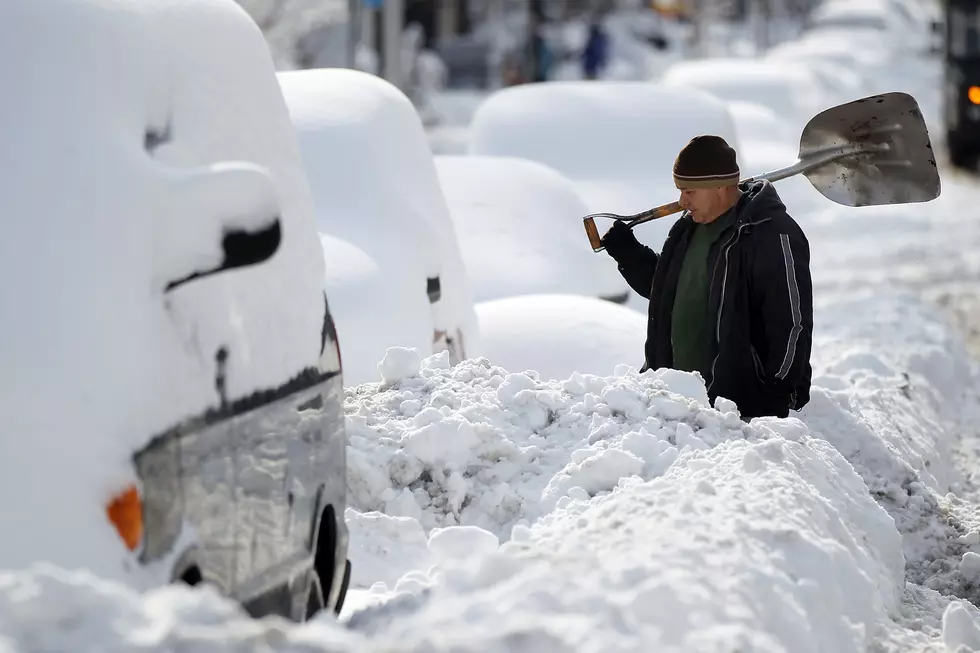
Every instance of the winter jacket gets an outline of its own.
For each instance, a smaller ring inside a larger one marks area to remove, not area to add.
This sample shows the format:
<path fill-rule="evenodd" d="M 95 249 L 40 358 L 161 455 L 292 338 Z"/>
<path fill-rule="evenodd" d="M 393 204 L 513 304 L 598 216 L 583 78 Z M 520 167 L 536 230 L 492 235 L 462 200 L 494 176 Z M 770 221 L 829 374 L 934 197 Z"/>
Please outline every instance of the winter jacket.
<path fill-rule="evenodd" d="M 765 415 L 785 417 L 791 409 L 796 411 L 808 403 L 812 370 L 809 362 L 812 338 L 812 287 L 809 266 L 809 244 L 800 226 L 789 216 L 772 183 L 763 180 L 739 184 L 743 194 L 736 206 L 737 218 L 709 250 L 709 310 L 716 334 L 710 354 L 713 362 L 705 383 L 712 403 L 719 396 L 735 401 L 744 419 Z M 672 368 L 671 316 L 681 265 L 695 224 L 686 212 L 671 228 L 660 256 L 634 239 L 612 252 L 623 277 L 636 292 L 650 300 L 644 369 Z"/>

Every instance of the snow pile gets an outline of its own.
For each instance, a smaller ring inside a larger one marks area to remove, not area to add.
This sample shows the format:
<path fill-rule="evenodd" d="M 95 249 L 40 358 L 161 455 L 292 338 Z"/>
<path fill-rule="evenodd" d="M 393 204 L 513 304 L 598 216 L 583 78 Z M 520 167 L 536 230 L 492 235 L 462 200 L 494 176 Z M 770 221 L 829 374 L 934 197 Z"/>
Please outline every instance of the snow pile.
<path fill-rule="evenodd" d="M 693 430 L 708 401 L 701 381 L 694 375 L 668 369 L 642 377 L 621 368 L 621 376 L 602 377 L 575 373 L 563 381 L 539 381 L 535 372 L 511 373 L 480 358 L 450 368 L 445 356 L 432 356 L 413 369 L 402 368 L 400 380 L 378 388 L 368 385 L 349 389 L 346 404 L 350 445 L 348 457 L 349 505 L 361 511 L 380 510 L 388 514 L 415 517 L 427 528 L 457 524 L 475 524 L 504 537 L 519 519 L 538 517 L 549 510 L 571 485 L 562 478 L 578 479 L 596 492 L 611 490 L 626 469 L 637 472 L 647 464 L 662 471 L 676 454 L 674 447 L 699 441 Z M 722 431 L 701 433 L 713 443 L 743 424 L 734 413 L 712 415 Z M 629 431 L 628 450 L 619 445 Z M 396 348 L 388 356 L 404 356 Z M 684 417 L 690 424 L 677 425 Z"/>
<path fill-rule="evenodd" d="M 408 98 L 392 84 L 367 73 L 339 68 L 284 72 L 277 75 L 302 147 L 303 160 L 314 194 L 320 232 L 359 248 L 377 268 L 371 279 L 348 285 L 351 273 L 340 263 L 327 266 L 327 280 L 345 366 L 351 384 L 377 380 L 374 368 L 388 346 L 408 346 L 432 353 L 435 331 L 449 332 L 457 342 L 463 341 L 466 355 L 473 355 L 479 348 L 477 325 L 469 283 L 420 119 Z M 439 278 L 441 297 L 430 304 L 427 280 Z"/>
<path fill-rule="evenodd" d="M 459 156 L 436 156 L 435 160 L 441 186 L 450 209 L 462 254 L 477 302 L 530 293 L 568 293 L 597 297 L 624 298 L 630 289 L 608 257 L 594 254 L 581 225 L 581 217 L 589 212 L 572 182 L 553 169 L 531 160 L 505 157 Z M 488 336 L 481 325 L 484 340 Z"/>
<path fill-rule="evenodd" d="M 607 377 L 574 373 L 564 380 L 541 381 L 534 372 L 509 372 L 481 358 L 449 366 L 447 353 L 424 358 L 410 349 L 392 349 L 380 365 L 385 381 L 347 389 L 349 522 L 357 588 L 373 585 L 365 608 L 349 617 L 350 632 L 339 633 L 328 616 L 309 626 L 285 629 L 275 621 L 244 627 L 216 606 L 204 610 L 207 629 L 185 627 L 185 594 L 150 594 L 141 600 L 94 583 L 87 589 L 46 573 L 22 573 L 0 582 L 9 620 L 0 630 L 20 643 L 40 632 L 46 638 L 108 631 L 112 610 L 132 616 L 135 630 L 116 635 L 119 651 L 152 648 L 146 641 L 197 645 L 201 631 L 243 647 L 261 641 L 278 650 L 387 651 L 690 651 L 729 650 L 856 652 L 887 644 L 894 650 L 919 650 L 942 639 L 951 651 L 980 637 L 980 612 L 946 593 L 972 599 L 980 571 L 980 520 L 965 527 L 966 507 L 942 495 L 954 472 L 942 463 L 956 411 L 949 409 L 947 393 L 974 380 L 957 360 L 963 349 L 926 307 L 906 295 L 877 293 L 873 320 L 849 301 L 820 307 L 818 336 L 814 397 L 798 418 L 742 421 L 730 401 L 708 406 L 702 381 L 694 374 L 662 369 L 640 375 L 624 364 Z M 41 610 L 43 593 L 56 590 L 68 595 L 55 612 Z M 170 615 L 168 622 L 145 621 L 153 609 Z"/>
<path fill-rule="evenodd" d="M 479 527 L 518 547 L 479 563 L 471 556 L 424 571 L 435 558 L 419 554 L 424 563 L 393 586 L 394 600 L 354 616 L 356 627 L 410 641 L 412 634 L 397 616 L 408 609 L 413 623 L 452 633 L 452 620 L 494 609 L 501 628 L 480 646 L 488 647 L 522 623 L 515 615 L 533 611 L 544 642 L 560 635 L 548 630 L 549 616 L 575 614 L 584 621 L 583 631 L 613 637 L 609 623 L 654 624 L 648 631 L 630 625 L 624 631 L 643 644 L 698 650 L 697 637 L 739 636 L 746 645 L 793 651 L 794 640 L 811 642 L 809 650 L 861 650 L 872 641 L 920 642 L 939 635 L 943 608 L 962 610 L 949 596 L 978 600 L 980 522 L 970 506 L 945 496 L 955 472 L 946 466 L 958 414 L 956 403 L 976 381 L 965 362 L 963 346 L 927 308 L 907 295 L 877 293 L 873 323 L 856 299 L 820 308 L 812 400 L 796 419 L 741 422 L 729 403 L 710 409 L 697 376 L 669 370 L 641 375 L 623 365 L 608 377 L 575 374 L 563 381 L 540 381 L 535 373 L 511 373 L 480 360 L 448 369 L 436 359 L 421 361 L 419 371 L 371 394 L 364 388 L 348 393 L 351 504 L 356 509 L 413 517 L 426 529 L 462 524 Z M 782 573 L 793 580 L 790 619 L 767 598 L 781 594 Z M 761 605 L 772 619 L 726 611 L 732 605 Z M 567 650 L 589 650 L 589 639 L 563 640 Z M 624 559 L 634 566 L 627 581 L 616 563 Z M 676 615 L 689 611 L 699 617 L 677 624 Z M 725 570 L 734 568 L 737 581 L 724 582 Z M 744 546 L 730 560 L 723 553 Z M 667 570 L 690 569 L 674 578 Z"/>
<path fill-rule="evenodd" d="M 648 82 L 572 81 L 515 86 L 493 93 L 477 108 L 471 125 L 470 154 L 522 157 L 546 164 L 572 180 L 591 211 L 631 214 L 676 200 L 678 192 L 673 183 L 671 171 L 677 154 L 694 136 L 705 133 L 719 134 L 738 149 L 734 125 L 723 101 L 695 88 L 674 88 Z M 640 240 L 657 249 L 663 243 L 673 219 L 648 222 L 634 230 Z"/>
<path fill-rule="evenodd" d="M 665 475 L 650 482 L 627 477 L 606 496 L 591 500 L 582 486 L 553 513 L 530 528 L 515 529 L 515 539 L 482 558 L 464 552 L 476 546 L 475 537 L 456 543 L 456 559 L 443 561 L 424 602 L 409 616 L 392 618 L 382 639 L 403 642 L 406 651 L 434 644 L 441 650 L 520 651 L 697 651 L 724 650 L 863 652 L 890 623 L 889 614 L 898 609 L 903 564 L 900 541 L 887 515 L 875 505 L 846 461 L 826 443 L 808 438 L 800 426 L 783 431 L 796 440 L 731 441 L 710 449 L 689 449 L 678 456 Z M 484 621 L 493 628 L 474 630 L 473 619 Z"/>
<path fill-rule="evenodd" d="M 972 394 L 978 383 L 962 341 L 953 337 L 939 317 L 923 312 L 909 296 L 887 294 L 880 288 L 874 294 L 875 322 L 859 318 L 870 297 L 842 300 L 822 313 L 834 326 L 833 331 L 815 332 L 814 393 L 800 415 L 814 433 L 834 445 L 852 464 L 878 502 L 889 512 L 904 540 L 908 580 L 940 592 L 980 600 L 974 577 L 959 567 L 963 554 L 980 542 L 976 532 L 980 522 L 976 508 L 947 495 L 957 475 L 950 466 L 950 448 L 958 430 L 965 425 L 963 409 L 976 405 Z"/>
<path fill-rule="evenodd" d="M 509 371 L 533 370 L 543 379 L 565 380 L 575 373 L 605 375 L 613 373 L 615 367 L 624 362 L 633 362 L 638 369 L 643 363 L 643 349 L 647 333 L 647 316 L 635 310 L 594 298 L 569 295 L 532 294 L 483 302 L 477 306 L 485 356 Z"/>
<path fill-rule="evenodd" d="M 105 518 L 104 504 L 134 480 L 131 455 L 155 434 L 219 404 L 219 374 L 230 401 L 279 386 L 319 361 L 323 320 L 323 257 L 316 241 L 311 200 L 294 135 L 262 35 L 232 0 L 156 0 L 139 4 L 38 0 L 0 4 L 0 40 L 14 51 L 41 52 L 43 56 L 3 57 L 0 68 L 8 93 L 20 99 L 0 106 L 0 120 L 8 131 L 0 156 L 5 171 L 0 192 L 5 237 L 0 240 L 2 331 L 0 342 L 0 398 L 4 443 L 0 459 L 0 495 L 6 498 L 0 562 L 15 567 L 40 559 L 90 567 L 106 577 L 126 578 L 121 562 L 130 556 Z M 262 241 L 269 260 L 173 284 L 219 269 L 228 258 L 222 234 L 243 231 Z"/>

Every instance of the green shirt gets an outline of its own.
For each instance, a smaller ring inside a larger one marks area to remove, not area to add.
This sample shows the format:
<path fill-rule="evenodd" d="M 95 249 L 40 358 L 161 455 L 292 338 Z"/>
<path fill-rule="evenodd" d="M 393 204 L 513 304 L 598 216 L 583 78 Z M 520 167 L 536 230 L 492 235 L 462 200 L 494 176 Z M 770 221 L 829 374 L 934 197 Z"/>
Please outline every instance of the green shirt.
<path fill-rule="evenodd" d="M 686 371 L 699 371 L 706 380 L 711 363 L 711 347 L 714 337 L 714 324 L 710 318 L 709 299 L 710 272 L 708 268 L 708 255 L 711 247 L 725 229 L 735 222 L 736 213 L 733 209 L 710 223 L 695 225 L 682 264 L 672 311 L 671 336 L 673 359 L 673 368 Z"/>

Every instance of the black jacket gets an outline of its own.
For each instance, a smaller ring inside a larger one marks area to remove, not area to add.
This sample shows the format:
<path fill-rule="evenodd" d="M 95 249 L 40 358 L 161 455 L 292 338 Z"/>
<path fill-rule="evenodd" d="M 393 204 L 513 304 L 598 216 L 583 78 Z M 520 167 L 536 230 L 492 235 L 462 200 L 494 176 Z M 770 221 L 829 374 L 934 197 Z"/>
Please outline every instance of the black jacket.
<path fill-rule="evenodd" d="M 812 287 L 809 269 L 809 244 L 801 228 L 790 216 L 771 183 L 763 180 L 740 184 L 743 194 L 736 206 L 737 218 L 710 249 L 708 262 L 710 274 L 709 306 L 715 329 L 711 371 L 705 381 L 711 401 L 720 396 L 736 402 L 744 419 L 766 415 L 785 417 L 790 409 L 798 410 L 808 403 L 812 370 L 809 362 L 812 338 Z M 617 249 L 616 258 L 621 274 L 636 292 L 650 300 L 644 369 L 672 368 L 671 315 L 681 266 L 695 222 L 686 213 L 672 226 L 660 255 L 634 240 L 629 247 Z"/>

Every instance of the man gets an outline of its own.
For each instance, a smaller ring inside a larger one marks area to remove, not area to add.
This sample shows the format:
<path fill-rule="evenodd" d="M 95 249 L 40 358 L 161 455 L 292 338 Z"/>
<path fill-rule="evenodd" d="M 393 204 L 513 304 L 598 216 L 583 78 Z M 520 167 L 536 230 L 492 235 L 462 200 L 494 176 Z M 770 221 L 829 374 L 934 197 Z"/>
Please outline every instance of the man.
<path fill-rule="evenodd" d="M 649 300 L 649 318 L 643 370 L 667 368 L 701 372 L 712 402 L 719 396 L 735 401 L 744 419 L 761 416 L 784 417 L 808 403 L 811 376 L 812 298 L 808 242 L 801 228 L 788 214 L 773 185 L 768 180 L 740 183 L 736 153 L 721 136 L 704 135 L 693 138 L 677 156 L 673 169 L 674 183 L 680 191 L 679 205 L 686 211 L 671 228 L 660 255 L 640 243 L 624 222 L 617 221 L 601 241 L 631 288 Z"/>

